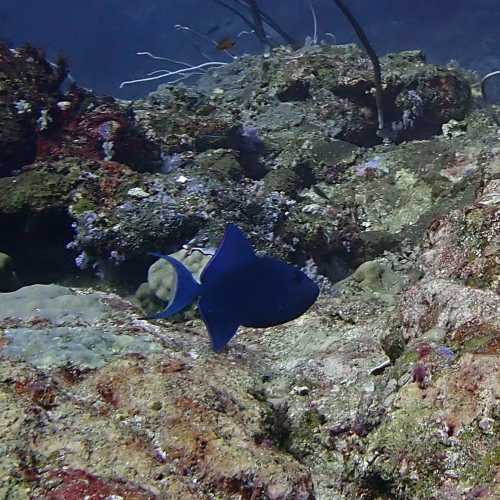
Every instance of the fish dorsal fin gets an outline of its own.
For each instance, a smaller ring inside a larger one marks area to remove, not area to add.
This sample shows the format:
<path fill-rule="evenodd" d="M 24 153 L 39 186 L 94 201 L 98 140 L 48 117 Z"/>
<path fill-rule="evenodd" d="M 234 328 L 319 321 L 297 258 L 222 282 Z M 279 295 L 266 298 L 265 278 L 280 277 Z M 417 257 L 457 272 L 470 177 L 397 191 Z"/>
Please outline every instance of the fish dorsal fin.
<path fill-rule="evenodd" d="M 164 310 L 148 319 L 167 318 L 184 309 L 193 303 L 193 302 L 200 293 L 200 285 L 193 277 L 189 269 L 182 263 L 176 259 L 170 256 L 157 253 L 151 253 L 151 255 L 167 260 L 174 268 L 176 277 L 172 300 Z"/>
<path fill-rule="evenodd" d="M 206 283 L 213 279 L 241 266 L 251 263 L 256 257 L 252 247 L 246 236 L 239 227 L 233 224 L 228 224 L 225 230 L 224 237 L 216 252 L 203 271 L 200 278 L 202 283 Z"/>
<path fill-rule="evenodd" d="M 207 328 L 212 344 L 213 349 L 217 352 L 220 352 L 235 334 L 239 326 L 238 322 L 226 311 L 217 311 L 213 309 L 210 303 L 210 299 L 203 297 L 200 301 L 198 308 L 202 318 Z"/>

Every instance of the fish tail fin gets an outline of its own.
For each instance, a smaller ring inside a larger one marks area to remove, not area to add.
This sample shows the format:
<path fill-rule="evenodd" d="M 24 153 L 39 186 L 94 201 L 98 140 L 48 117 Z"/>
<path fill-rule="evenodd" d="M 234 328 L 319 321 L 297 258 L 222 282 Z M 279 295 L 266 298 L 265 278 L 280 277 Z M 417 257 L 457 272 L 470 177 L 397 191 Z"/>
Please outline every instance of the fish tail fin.
<path fill-rule="evenodd" d="M 148 319 L 167 318 L 181 311 L 192 304 L 196 298 L 201 294 L 201 285 L 194 278 L 190 270 L 182 263 L 173 257 L 156 253 L 151 253 L 151 255 L 167 260 L 173 267 L 176 275 L 176 279 L 172 301 L 168 305 L 164 310 Z"/>

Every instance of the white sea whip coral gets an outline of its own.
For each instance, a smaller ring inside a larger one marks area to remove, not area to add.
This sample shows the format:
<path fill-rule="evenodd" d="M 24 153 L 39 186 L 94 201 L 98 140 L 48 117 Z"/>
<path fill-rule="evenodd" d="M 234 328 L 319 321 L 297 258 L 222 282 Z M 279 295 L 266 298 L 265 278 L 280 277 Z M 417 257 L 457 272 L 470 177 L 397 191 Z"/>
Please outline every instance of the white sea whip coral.
<path fill-rule="evenodd" d="M 209 67 L 222 67 L 229 63 L 218 61 L 210 61 L 195 65 L 191 65 L 187 63 L 163 57 L 156 56 L 149 52 L 138 52 L 137 55 L 145 55 L 153 59 L 165 61 L 182 66 L 182 68 L 175 70 L 170 70 L 164 69 L 158 70 L 148 73 L 146 77 L 138 79 L 120 82 L 120 89 L 127 85 L 151 81 L 164 78 L 175 76 L 174 80 L 168 83 L 173 84 L 186 79 L 192 76 L 197 75 L 204 74 Z"/>

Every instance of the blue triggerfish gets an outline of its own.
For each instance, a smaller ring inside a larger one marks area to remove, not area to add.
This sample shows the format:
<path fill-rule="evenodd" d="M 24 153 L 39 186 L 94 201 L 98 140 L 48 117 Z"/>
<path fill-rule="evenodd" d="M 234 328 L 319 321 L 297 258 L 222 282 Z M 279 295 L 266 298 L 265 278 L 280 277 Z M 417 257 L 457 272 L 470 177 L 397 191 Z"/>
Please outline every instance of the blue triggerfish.
<path fill-rule="evenodd" d="M 165 309 L 150 319 L 167 318 L 183 310 L 199 298 L 198 307 L 201 316 L 207 328 L 215 351 L 220 352 L 235 334 L 240 325 L 249 327 L 262 328 L 282 324 L 300 316 L 314 303 L 319 293 L 319 287 L 299 269 L 275 258 L 257 256 L 244 233 L 235 225 L 229 224 L 226 228 L 223 240 L 203 271 L 198 283 L 185 265 L 171 256 L 154 253 L 152 255 L 165 259 L 174 267 L 177 277 L 172 301 Z"/>

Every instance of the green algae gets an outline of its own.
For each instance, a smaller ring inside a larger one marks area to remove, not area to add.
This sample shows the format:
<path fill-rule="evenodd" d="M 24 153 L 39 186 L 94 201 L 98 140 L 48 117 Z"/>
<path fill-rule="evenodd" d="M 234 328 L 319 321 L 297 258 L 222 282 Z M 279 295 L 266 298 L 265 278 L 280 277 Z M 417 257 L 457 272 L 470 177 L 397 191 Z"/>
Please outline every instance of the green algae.
<path fill-rule="evenodd" d="M 232 150 L 216 149 L 199 155 L 198 156 L 193 172 L 198 172 L 202 175 L 209 178 L 223 183 L 231 181 L 240 181 L 246 173 Z"/>
<path fill-rule="evenodd" d="M 82 195 L 76 197 L 76 198 L 71 204 L 69 208 L 72 214 L 76 216 L 83 214 L 85 212 L 95 212 L 98 208 L 96 203 L 90 199 L 86 198 Z"/>
<path fill-rule="evenodd" d="M 267 174 L 264 181 L 266 189 L 271 192 L 274 191 L 285 193 L 285 194 L 295 196 L 299 190 L 305 186 L 304 181 L 294 168 L 288 167 L 281 167 L 281 168 L 274 170 Z"/>
<path fill-rule="evenodd" d="M 14 214 L 26 212 L 33 213 L 40 212 L 54 208 L 67 208 L 71 196 L 71 192 L 77 184 L 80 172 L 78 168 L 73 167 L 69 165 L 59 164 L 54 168 L 41 166 L 23 173 L 15 177 L 0 178 L 0 190 L 2 194 L 0 201 L 0 213 L 7 214 Z"/>
<path fill-rule="evenodd" d="M 435 486 L 440 480 L 445 468 L 441 455 L 446 448 L 436 437 L 435 426 L 431 424 L 433 412 L 431 405 L 425 403 L 417 392 L 418 388 L 414 388 L 415 394 L 405 401 L 405 408 L 393 412 L 390 420 L 377 429 L 371 434 L 367 454 L 377 456 L 378 450 L 383 451 L 382 457 L 374 460 L 369 469 L 368 474 L 377 475 L 388 481 L 391 486 L 393 494 L 402 494 L 406 497 L 423 499 L 429 498 Z"/>

